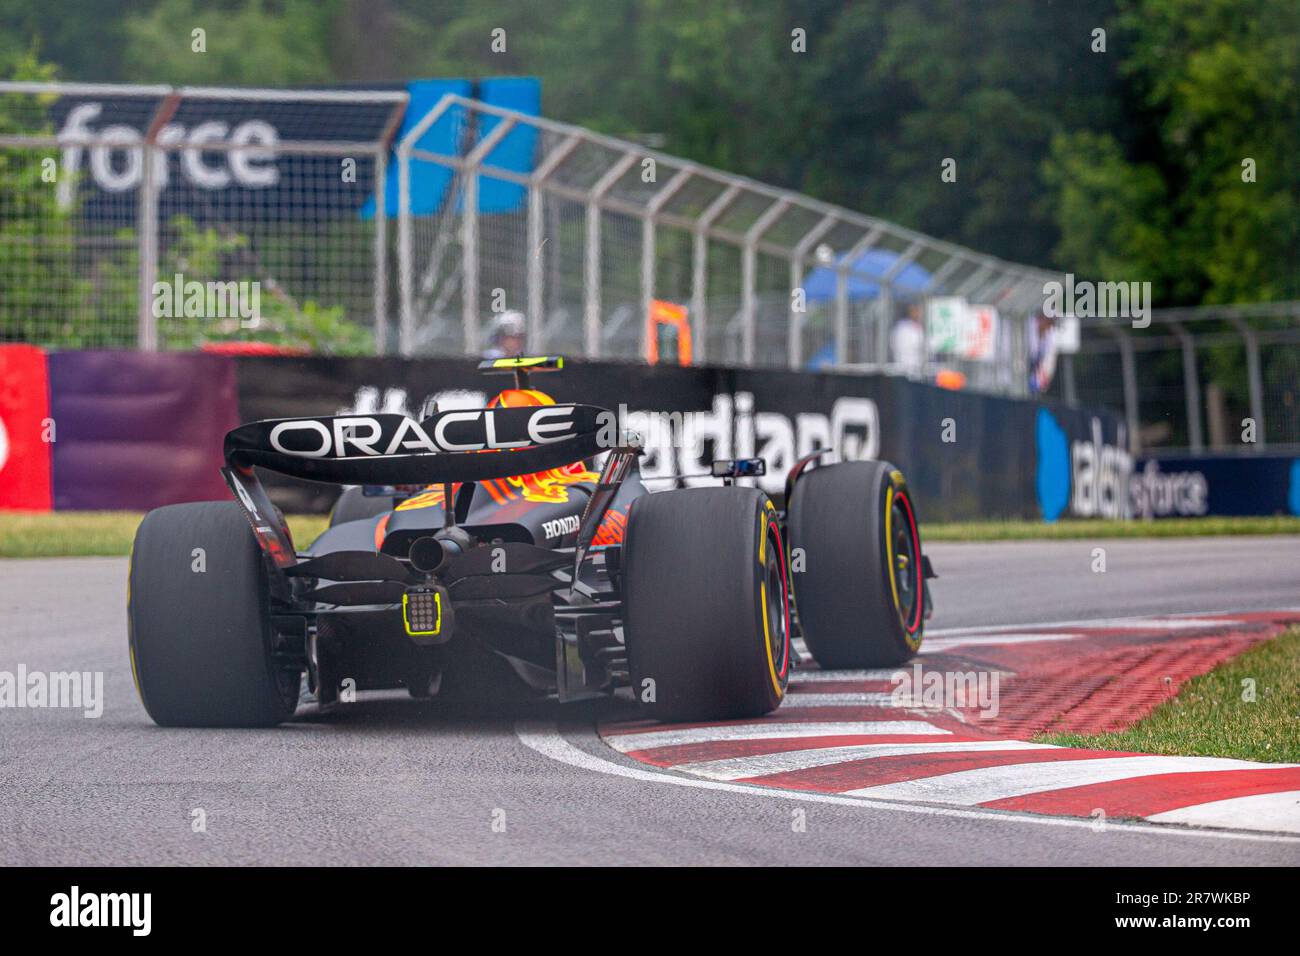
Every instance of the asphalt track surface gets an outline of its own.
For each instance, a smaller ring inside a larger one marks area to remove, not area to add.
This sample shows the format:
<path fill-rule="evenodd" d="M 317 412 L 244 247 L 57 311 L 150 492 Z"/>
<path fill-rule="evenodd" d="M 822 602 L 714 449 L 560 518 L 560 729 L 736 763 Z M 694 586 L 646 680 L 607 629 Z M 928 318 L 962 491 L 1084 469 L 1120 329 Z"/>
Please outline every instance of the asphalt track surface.
<path fill-rule="evenodd" d="M 125 558 L 0 561 L 0 670 L 104 671 L 105 708 L 97 720 L 69 710 L 0 709 L 0 864 L 656 864 L 1055 865 L 1297 865 L 1300 841 L 1120 823 L 1096 830 L 1085 821 L 850 803 L 706 784 L 638 765 L 611 750 L 593 732 L 595 709 L 541 705 L 458 709 L 399 698 L 362 701 L 328 717 L 308 715 L 270 731 L 163 730 L 150 723 L 132 687 L 125 641 Z M 1286 609 L 1300 606 L 1300 537 L 1228 538 L 928 545 L 939 578 L 931 628 L 1036 624 L 1143 614 Z M 1097 546 L 1106 549 L 1106 573 L 1092 571 Z M 194 811 L 202 809 L 207 829 L 194 832 Z"/>

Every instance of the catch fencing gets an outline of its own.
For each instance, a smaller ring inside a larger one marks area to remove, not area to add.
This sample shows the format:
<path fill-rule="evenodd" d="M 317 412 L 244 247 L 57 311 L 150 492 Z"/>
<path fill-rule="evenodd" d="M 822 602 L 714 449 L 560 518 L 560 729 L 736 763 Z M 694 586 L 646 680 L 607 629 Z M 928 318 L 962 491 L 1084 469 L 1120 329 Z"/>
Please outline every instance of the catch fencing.
<path fill-rule="evenodd" d="M 1149 327 L 1135 328 L 1131 321 L 1100 319 L 1084 320 L 1079 354 L 1064 357 L 1052 392 L 1069 403 L 1122 409 L 1133 450 L 1164 454 L 1236 453 L 1241 454 L 1300 452 L 1300 301 L 1152 310 Z"/>
<path fill-rule="evenodd" d="M 192 348 L 215 341 L 282 341 L 333 350 L 372 352 L 383 343 L 387 319 L 388 233 L 386 204 L 372 199 L 386 192 L 387 157 L 408 99 L 405 91 L 308 91 L 0 82 L 0 341 L 24 341 L 48 347 Z M 256 315 L 238 312 L 244 298 L 256 298 Z"/>
<path fill-rule="evenodd" d="M 48 348 L 184 349 L 250 341 L 329 354 L 476 355 L 489 346 L 494 316 L 515 309 L 526 316 L 528 350 L 595 359 L 681 359 L 726 366 L 895 372 L 928 382 L 946 374 L 966 389 L 1018 396 L 1030 391 L 1032 320 L 1059 274 L 997 259 L 860 213 L 685 160 L 636 142 L 450 94 L 421 116 L 408 115 L 409 93 L 398 90 L 309 91 L 0 82 L 0 342 L 28 342 Z M 1149 329 L 1118 319 L 1082 319 L 1079 352 L 1060 355 L 1048 394 L 1068 402 L 1123 410 L 1131 452 L 1300 450 L 1300 302 L 1154 311 Z M 997 311 L 977 356 L 938 342 L 928 311 L 941 298 Z M 892 335 L 909 315 L 919 318 L 913 363 L 902 363 Z"/>
<path fill-rule="evenodd" d="M 648 319 L 657 300 L 686 309 L 693 361 L 743 366 L 889 368 L 889 331 L 906 310 L 934 296 L 956 296 L 997 307 L 1004 322 L 995 360 L 964 364 L 972 383 L 1011 393 L 1024 390 L 1023 320 L 1042 304 L 1043 287 L 1055 274 L 1004 261 L 853 211 L 577 127 L 450 95 L 406 131 L 397 145 L 399 200 L 400 351 L 403 355 L 473 353 L 485 348 L 492 315 L 511 309 L 525 313 L 529 348 L 592 358 L 643 358 L 657 347 L 658 327 Z M 409 185 L 427 166 L 446 168 L 452 177 L 447 199 L 435 211 L 423 210 Z M 470 145 L 454 154 L 428 149 L 420 141 L 442 127 L 442 139 Z M 522 151 L 530 158 L 523 168 L 513 161 Z M 963 359 L 949 357 L 944 364 L 963 368 Z M 496 205 L 483 203 L 488 190 L 498 197 Z"/>
<path fill-rule="evenodd" d="M 421 117 L 405 116 L 409 95 L 401 91 L 294 91 L 8 82 L 0 85 L 0 337 L 50 347 L 182 348 L 252 339 L 328 352 L 396 352 L 404 355 L 475 354 L 486 348 L 494 315 L 510 309 L 526 314 L 530 349 L 590 358 L 642 359 L 652 354 L 730 365 L 892 370 L 891 328 L 934 296 L 955 296 L 999 310 L 1000 334 L 978 361 L 958 354 L 928 356 L 905 371 L 929 379 L 939 367 L 961 371 L 971 387 L 1020 394 L 1025 386 L 1024 319 L 1038 307 L 1051 273 L 1010 263 L 866 215 L 684 160 L 636 143 L 451 94 Z M 186 293 L 190 282 L 261 293 L 257 322 L 214 311 Z M 658 303 L 681 321 L 670 329 L 649 320 Z"/>

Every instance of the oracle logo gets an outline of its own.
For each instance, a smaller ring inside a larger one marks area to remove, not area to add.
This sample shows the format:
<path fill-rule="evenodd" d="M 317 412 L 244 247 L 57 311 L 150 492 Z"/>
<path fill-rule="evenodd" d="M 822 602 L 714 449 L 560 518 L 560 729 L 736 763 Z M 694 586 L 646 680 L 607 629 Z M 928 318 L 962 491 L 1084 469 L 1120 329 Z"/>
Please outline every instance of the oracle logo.
<path fill-rule="evenodd" d="M 508 441 L 499 436 L 497 412 L 489 410 L 443 412 L 422 423 L 403 417 L 397 419 L 395 427 L 387 420 L 366 416 L 278 421 L 267 436 L 271 447 L 281 454 L 309 458 L 343 458 L 365 456 L 391 456 L 397 454 L 462 452 L 513 449 L 565 440 L 576 435 L 572 406 L 541 407 L 530 413 L 523 428 L 523 437 Z M 457 428 L 457 441 L 447 434 L 452 427 Z"/>

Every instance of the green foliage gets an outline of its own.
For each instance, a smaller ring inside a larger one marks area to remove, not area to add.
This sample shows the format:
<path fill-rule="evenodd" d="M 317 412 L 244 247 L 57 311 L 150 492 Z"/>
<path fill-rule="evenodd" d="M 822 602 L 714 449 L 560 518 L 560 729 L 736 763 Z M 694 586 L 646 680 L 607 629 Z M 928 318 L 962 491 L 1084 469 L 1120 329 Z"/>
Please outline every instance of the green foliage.
<path fill-rule="evenodd" d="M 547 115 L 662 145 L 666 150 L 847 205 L 1011 259 L 1055 266 L 1092 278 L 1150 280 L 1162 305 L 1300 297 L 1300 5 L 1291 0 L 939 0 L 491 0 L 129 0 L 120 4 L 65 0 L 58 5 L 0 0 L 0 66 L 32 48 L 60 63 L 65 75 L 86 79 L 236 84 L 344 83 L 428 76 L 538 75 L 543 81 Z M 938 175 L 944 158 L 957 160 L 957 182 L 945 184 Z M 192 51 L 191 30 L 206 30 L 206 53 Z M 1245 159 L 1254 160 L 1257 182 L 1241 181 Z M 1106 51 L 1093 51 L 1096 29 L 1106 30 Z M 806 37 L 806 53 L 791 49 L 796 28 Z M 506 50 L 490 46 L 496 29 L 505 30 Z"/>
<path fill-rule="evenodd" d="M 251 0 L 244 2 L 214 2 L 210 0 L 161 0 L 125 22 L 125 69 L 130 78 L 145 82 L 155 82 L 221 85 L 238 84 L 274 86 L 333 82 L 327 51 L 330 20 L 338 4 L 313 0 Z M 203 53 L 195 50 L 194 30 L 203 30 Z"/>
<path fill-rule="evenodd" d="M 373 354 L 374 348 L 371 331 L 347 319 L 343 306 L 324 307 L 312 299 L 299 304 L 273 283 L 261 282 L 260 319 L 254 327 L 242 325 L 240 319 L 184 316 L 163 317 L 158 320 L 159 341 L 165 349 L 197 349 L 208 343 L 233 342 L 253 342 L 299 349 L 316 354 L 351 355 Z M 226 264 L 240 250 L 249 246 L 246 235 L 222 233 L 213 227 L 199 228 L 187 217 L 180 216 L 168 223 L 173 237 L 160 272 L 160 280 L 171 282 L 177 273 L 187 281 L 257 281 L 255 276 L 232 277 Z"/>
<path fill-rule="evenodd" d="M 1054 194 L 1054 211 L 1062 227 L 1062 238 L 1057 248 L 1057 259 L 1081 276 L 1101 276 L 1128 279 L 1142 277 L 1161 289 L 1177 281 L 1185 264 L 1175 262 L 1171 248 L 1170 217 L 1166 185 L 1156 167 L 1132 164 L 1125 160 L 1120 144 L 1109 134 L 1082 131 L 1055 136 L 1043 173 Z"/>
<path fill-rule="evenodd" d="M 39 157 L 26 150 L 0 149 L 0 342 L 31 340 L 36 329 L 61 323 L 58 304 L 84 293 L 85 282 L 76 278 L 72 229 L 67 212 L 57 206 L 54 183 L 44 180 L 42 160 L 57 157 L 54 151 Z M 24 49 L 5 41 L 0 44 L 0 76 L 15 80 L 46 81 L 55 79 L 55 67 L 40 62 L 30 46 Z M 48 133 L 52 128 L 33 112 L 29 97 L 0 96 L 0 130 L 19 130 L 32 134 Z"/>
<path fill-rule="evenodd" d="M 1056 221 L 1062 238 L 1057 247 L 1057 262 L 1077 272 L 1092 271 L 1117 278 L 1151 278 L 1165 303 L 1231 302 L 1300 297 L 1295 251 L 1300 247 L 1300 88 L 1300 7 L 1291 0 L 1123 0 L 1114 22 L 1114 48 L 1123 52 L 1122 71 L 1133 124 L 1143 134 L 1124 148 L 1110 134 L 1081 132 L 1056 138 L 1044 173 L 1053 190 Z M 1244 181 L 1243 162 L 1254 162 L 1256 182 Z"/>

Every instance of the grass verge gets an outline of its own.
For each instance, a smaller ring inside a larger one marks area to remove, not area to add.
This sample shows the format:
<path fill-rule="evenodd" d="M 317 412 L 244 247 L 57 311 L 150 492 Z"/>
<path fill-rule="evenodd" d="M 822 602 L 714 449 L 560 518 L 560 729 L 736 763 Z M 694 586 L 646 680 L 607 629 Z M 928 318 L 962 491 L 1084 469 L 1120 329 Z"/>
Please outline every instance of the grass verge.
<path fill-rule="evenodd" d="M 0 512 L 0 558 L 90 556 L 124 556 L 130 553 L 135 532 L 143 516 L 136 512 Z M 323 515 L 290 515 L 288 520 L 295 542 L 303 546 L 321 533 L 327 525 L 327 517 Z"/>
<path fill-rule="evenodd" d="M 1205 535 L 1300 534 L 1300 517 L 1246 517 L 1228 518 L 1173 519 L 1157 521 L 1098 521 L 1068 520 L 1049 523 L 1031 521 L 932 523 L 921 526 L 924 541 L 979 541 L 1175 537 Z M 128 555 L 134 534 L 142 515 L 134 512 L 28 512 L 0 511 L 0 557 L 103 556 Z M 328 524 L 324 515 L 293 515 L 289 519 L 295 542 L 301 545 L 312 541 Z"/>
<path fill-rule="evenodd" d="M 1294 628 L 1275 639 L 1266 642 L 1188 682 L 1174 699 L 1163 703 L 1147 717 L 1125 731 L 1093 735 L 1063 734 L 1042 735 L 1037 740 L 1065 746 L 1118 750 L 1169 755 L 1213 756 L 1286 763 L 1300 762 L 1300 628 Z M 1248 686 L 1245 681 L 1253 681 L 1254 701 L 1244 700 Z"/>

